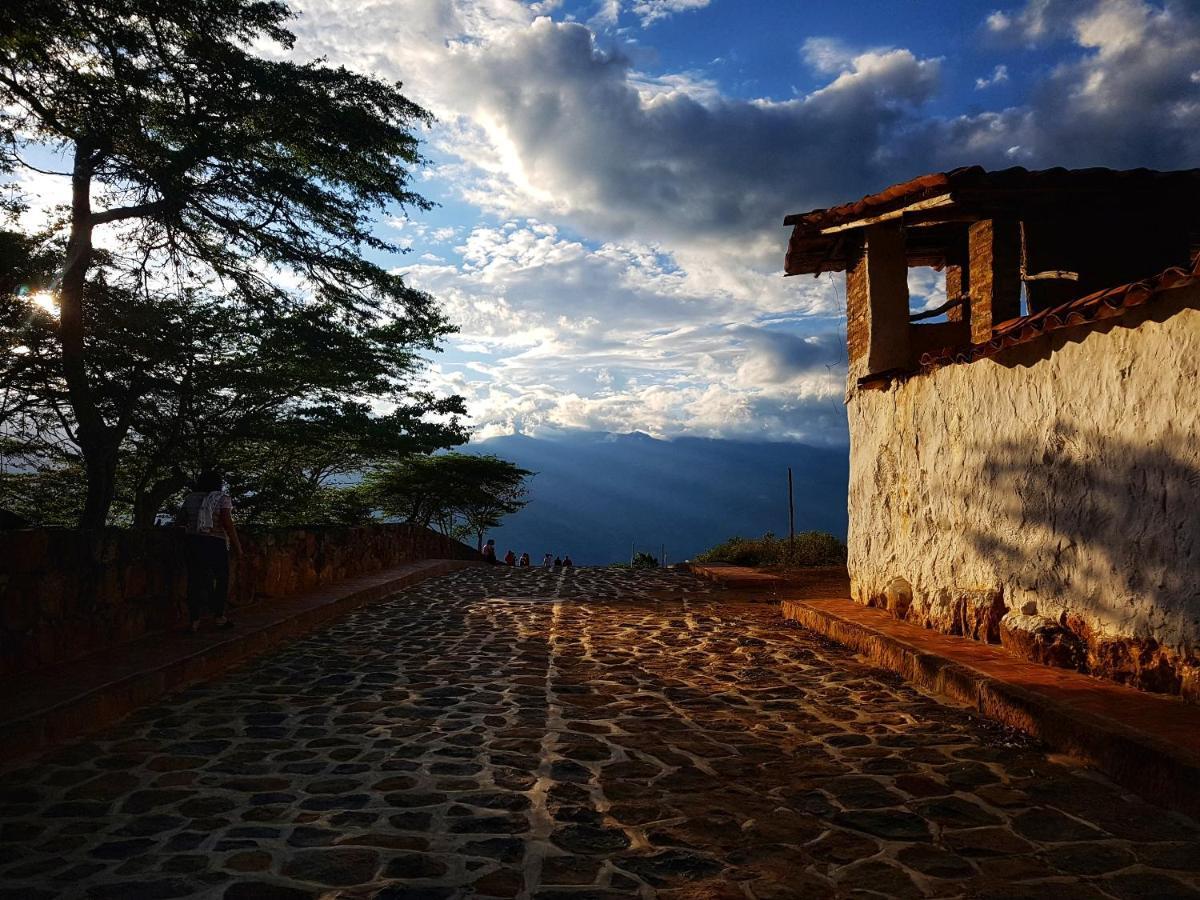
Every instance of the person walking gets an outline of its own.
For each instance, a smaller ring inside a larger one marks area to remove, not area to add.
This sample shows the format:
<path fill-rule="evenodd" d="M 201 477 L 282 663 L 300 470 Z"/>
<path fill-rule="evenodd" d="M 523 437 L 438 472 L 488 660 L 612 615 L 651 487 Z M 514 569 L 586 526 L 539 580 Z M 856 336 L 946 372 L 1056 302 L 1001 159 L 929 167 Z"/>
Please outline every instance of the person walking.
<path fill-rule="evenodd" d="M 494 539 L 489 539 L 486 543 L 482 550 L 482 555 L 485 562 L 490 565 L 497 565 L 497 559 Z"/>
<path fill-rule="evenodd" d="M 516 564 L 516 556 L 513 550 L 511 549 L 506 552 L 504 559 L 504 564 L 513 568 Z"/>
<path fill-rule="evenodd" d="M 520 558 L 518 563 L 518 567 L 531 567 L 531 561 L 530 556 L 527 552 L 523 552 Z"/>
<path fill-rule="evenodd" d="M 185 556 L 187 568 L 187 598 L 191 632 L 196 633 L 205 614 L 211 614 L 218 628 L 227 629 L 235 626 L 225 615 L 230 577 L 230 555 L 241 557 L 242 549 L 232 514 L 232 499 L 223 489 L 223 476 L 218 472 L 206 469 L 196 480 L 193 491 L 184 499 L 181 509 L 182 523 L 185 529 Z"/>
<path fill-rule="evenodd" d="M 542 564 L 542 568 L 547 569 L 551 569 L 553 562 L 553 557 L 551 553 L 546 553 L 543 558 Z"/>

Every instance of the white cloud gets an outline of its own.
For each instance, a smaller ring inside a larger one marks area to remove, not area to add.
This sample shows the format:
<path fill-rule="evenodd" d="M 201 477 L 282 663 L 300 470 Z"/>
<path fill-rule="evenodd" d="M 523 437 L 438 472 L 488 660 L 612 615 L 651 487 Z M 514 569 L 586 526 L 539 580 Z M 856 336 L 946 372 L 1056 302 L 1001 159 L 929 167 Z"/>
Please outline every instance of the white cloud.
<path fill-rule="evenodd" d="M 630 9 L 640 20 L 643 27 L 656 21 L 667 18 L 675 14 L 702 9 L 708 6 L 712 0 L 635 0 L 630 5 Z"/>
<path fill-rule="evenodd" d="M 982 90 L 1009 81 L 1008 68 L 1003 63 L 995 66 L 990 76 L 977 78 L 975 82 L 975 89 Z"/>
<path fill-rule="evenodd" d="M 1028 46 L 1058 42 L 1060 63 L 1031 87 L 1018 105 L 948 117 L 930 114 L 927 104 L 940 90 L 944 62 L 901 47 L 859 47 L 819 35 L 804 42 L 800 57 L 820 78 L 819 86 L 793 97 L 741 99 L 695 71 L 645 74 L 636 63 L 647 52 L 629 44 L 600 45 L 588 26 L 541 17 L 551 6 L 529 7 L 503 0 L 449 0 L 443 3 L 303 0 L 300 51 L 405 81 L 407 91 L 441 119 L 432 136 L 441 161 L 433 175 L 457 185 L 461 198 L 507 224 L 431 234 L 435 241 L 458 242 L 461 264 L 421 259 L 410 278 L 444 300 L 464 329 L 461 346 L 489 357 L 459 371 L 480 421 L 490 428 L 615 424 L 660 433 L 691 431 L 807 433 L 827 416 L 829 433 L 841 434 L 837 381 L 820 367 L 789 375 L 786 360 L 803 357 L 802 337 L 754 336 L 737 328 L 795 328 L 795 319 L 836 314 L 828 283 L 778 278 L 784 241 L 782 215 L 859 196 L 916 174 L 975 162 L 989 167 L 1079 165 L 1180 167 L 1200 159 L 1200 105 L 1196 77 L 1200 48 L 1200 11 L 1192 3 L 1136 0 L 1037 0 L 996 11 L 984 21 L 981 38 L 1020 54 Z M 701 3 L 597 3 L 598 25 L 615 25 L 623 12 L 650 22 Z M 1021 62 L 1017 56 L 975 82 L 980 89 L 1004 83 Z M 833 318 L 806 330 L 832 332 Z M 937 286 L 927 286 L 926 303 L 936 305 Z"/>
<path fill-rule="evenodd" d="M 462 245 L 463 261 L 460 267 L 414 265 L 404 270 L 410 282 L 437 295 L 462 331 L 450 344 L 460 351 L 486 355 L 486 361 L 438 361 L 447 388 L 463 393 L 476 423 L 488 434 L 575 427 L 622 431 L 643 430 L 656 435 L 750 435 L 842 441 L 845 430 L 838 426 L 845 373 L 841 336 L 831 332 L 805 336 L 745 323 L 778 313 L 776 298 L 766 292 L 750 303 L 690 275 L 653 246 L 605 244 L 594 251 L 536 220 L 476 227 Z M 835 328 L 836 310 L 824 284 L 791 284 L 793 298 L 815 314 L 827 314 L 826 329 Z M 811 412 L 820 429 L 804 423 Z"/>

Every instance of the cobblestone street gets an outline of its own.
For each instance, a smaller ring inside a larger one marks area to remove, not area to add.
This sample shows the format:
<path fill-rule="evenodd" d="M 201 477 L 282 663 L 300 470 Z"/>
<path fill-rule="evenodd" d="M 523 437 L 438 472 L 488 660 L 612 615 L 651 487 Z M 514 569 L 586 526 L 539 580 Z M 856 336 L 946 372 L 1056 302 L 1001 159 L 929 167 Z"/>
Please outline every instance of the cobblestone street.
<path fill-rule="evenodd" d="M 409 898 L 484 897 L 1054 897 L 1200 897 L 1200 829 L 1194 822 L 1132 798 L 1102 778 L 960 710 L 939 704 L 809 633 L 784 623 L 772 604 L 720 603 L 721 592 L 686 574 L 586 569 L 557 573 L 499 568 L 466 570 L 424 583 L 131 718 L 95 738 L 6 774 L 0 789 L 0 897 Z"/>

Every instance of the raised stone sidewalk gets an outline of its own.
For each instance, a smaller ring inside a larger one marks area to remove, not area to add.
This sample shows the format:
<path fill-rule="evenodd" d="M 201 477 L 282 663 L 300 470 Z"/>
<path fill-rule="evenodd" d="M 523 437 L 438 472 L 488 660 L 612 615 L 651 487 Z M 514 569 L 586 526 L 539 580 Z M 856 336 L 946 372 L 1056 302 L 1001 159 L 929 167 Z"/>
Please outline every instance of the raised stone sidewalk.
<path fill-rule="evenodd" d="M 846 581 L 824 570 L 787 577 L 736 566 L 694 566 L 695 573 L 739 591 L 750 590 L 779 601 L 783 616 L 838 642 L 922 688 L 974 708 L 983 715 L 1037 737 L 1055 749 L 1083 760 L 1151 801 L 1200 816 L 1200 708 L 1175 698 L 1150 694 L 1101 679 L 1021 659 L 996 646 L 934 632 L 891 617 L 886 611 L 851 602 Z"/>
<path fill-rule="evenodd" d="M 430 577 L 445 574 L 478 563 L 435 559 L 393 567 L 372 575 L 345 580 L 231 613 L 237 627 L 230 631 L 208 630 L 195 634 L 179 633 L 154 635 L 54 668 L 0 680 L 0 765 L 97 730 L 167 694 L 203 680 L 284 641 L 310 631 L 351 610 L 386 597 Z"/>

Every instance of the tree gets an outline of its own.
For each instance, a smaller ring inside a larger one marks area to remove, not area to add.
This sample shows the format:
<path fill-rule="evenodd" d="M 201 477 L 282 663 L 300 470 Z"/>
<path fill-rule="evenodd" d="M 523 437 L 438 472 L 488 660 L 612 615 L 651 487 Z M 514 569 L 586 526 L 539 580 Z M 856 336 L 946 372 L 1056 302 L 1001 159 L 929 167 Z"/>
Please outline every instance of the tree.
<path fill-rule="evenodd" d="M 437 398 L 410 385 L 424 361 L 407 343 L 403 322 L 345 320 L 328 304 L 315 303 L 268 313 L 231 305 L 205 291 L 192 290 L 151 300 L 110 292 L 94 308 L 90 290 L 84 297 L 95 328 L 88 336 L 88 367 L 98 404 L 112 418 L 126 421 L 114 493 L 117 515 L 137 525 L 150 525 L 168 498 L 180 491 L 201 469 L 219 465 L 229 473 L 243 520 L 274 524 L 347 519 L 350 499 L 329 493 L 330 482 L 379 460 L 462 443 L 467 437 L 457 418 L 463 413 L 461 397 Z M 0 338 L 23 351 L 0 356 L 1 417 L 9 437 L 5 456 L 22 458 L 26 474 L 41 471 L 42 478 L 16 477 L 8 481 L 37 492 L 47 511 L 61 512 L 79 501 L 50 497 L 48 492 L 72 492 L 69 478 L 50 477 L 52 468 L 73 474 L 82 470 L 79 444 L 57 359 L 58 334 L 51 314 L 30 305 L 0 282 Z"/>
<path fill-rule="evenodd" d="M 643 551 L 639 551 L 635 555 L 631 562 L 631 567 L 637 569 L 645 568 L 650 569 L 659 567 L 659 560 L 651 554 Z"/>
<path fill-rule="evenodd" d="M 364 490 L 385 515 L 426 527 L 432 526 L 455 538 L 470 535 L 476 538 L 478 548 L 482 550 L 484 533 L 489 529 L 499 527 L 502 518 L 518 511 L 529 502 L 529 494 L 525 483 L 534 473 L 491 455 L 447 453 L 429 456 L 416 456 L 381 467 L 370 473 L 364 481 Z"/>
<path fill-rule="evenodd" d="M 65 242 L 57 259 L 58 349 L 62 383 L 88 483 L 81 526 L 103 525 L 115 495 L 118 454 L 132 424 L 105 404 L 88 357 L 105 297 L 96 278 L 98 231 L 118 229 L 121 252 L 114 289 L 155 301 L 172 285 L 205 283 L 220 289 L 226 302 L 267 316 L 317 302 L 335 315 L 369 328 L 383 315 L 397 338 L 414 348 L 430 348 L 449 330 L 429 295 L 412 289 L 367 254 L 397 250 L 371 232 L 373 214 L 390 203 L 428 208 L 428 203 L 409 188 L 411 168 L 422 163 L 413 129 L 430 118 L 394 85 L 317 62 L 304 64 L 258 57 L 247 48 L 264 43 L 291 47 L 287 6 L 272 0 L 19 0 L 0 6 L 0 136 L 5 146 L 0 168 L 30 164 L 19 155 L 31 145 L 55 149 L 69 158 L 70 207 L 65 214 Z"/>

